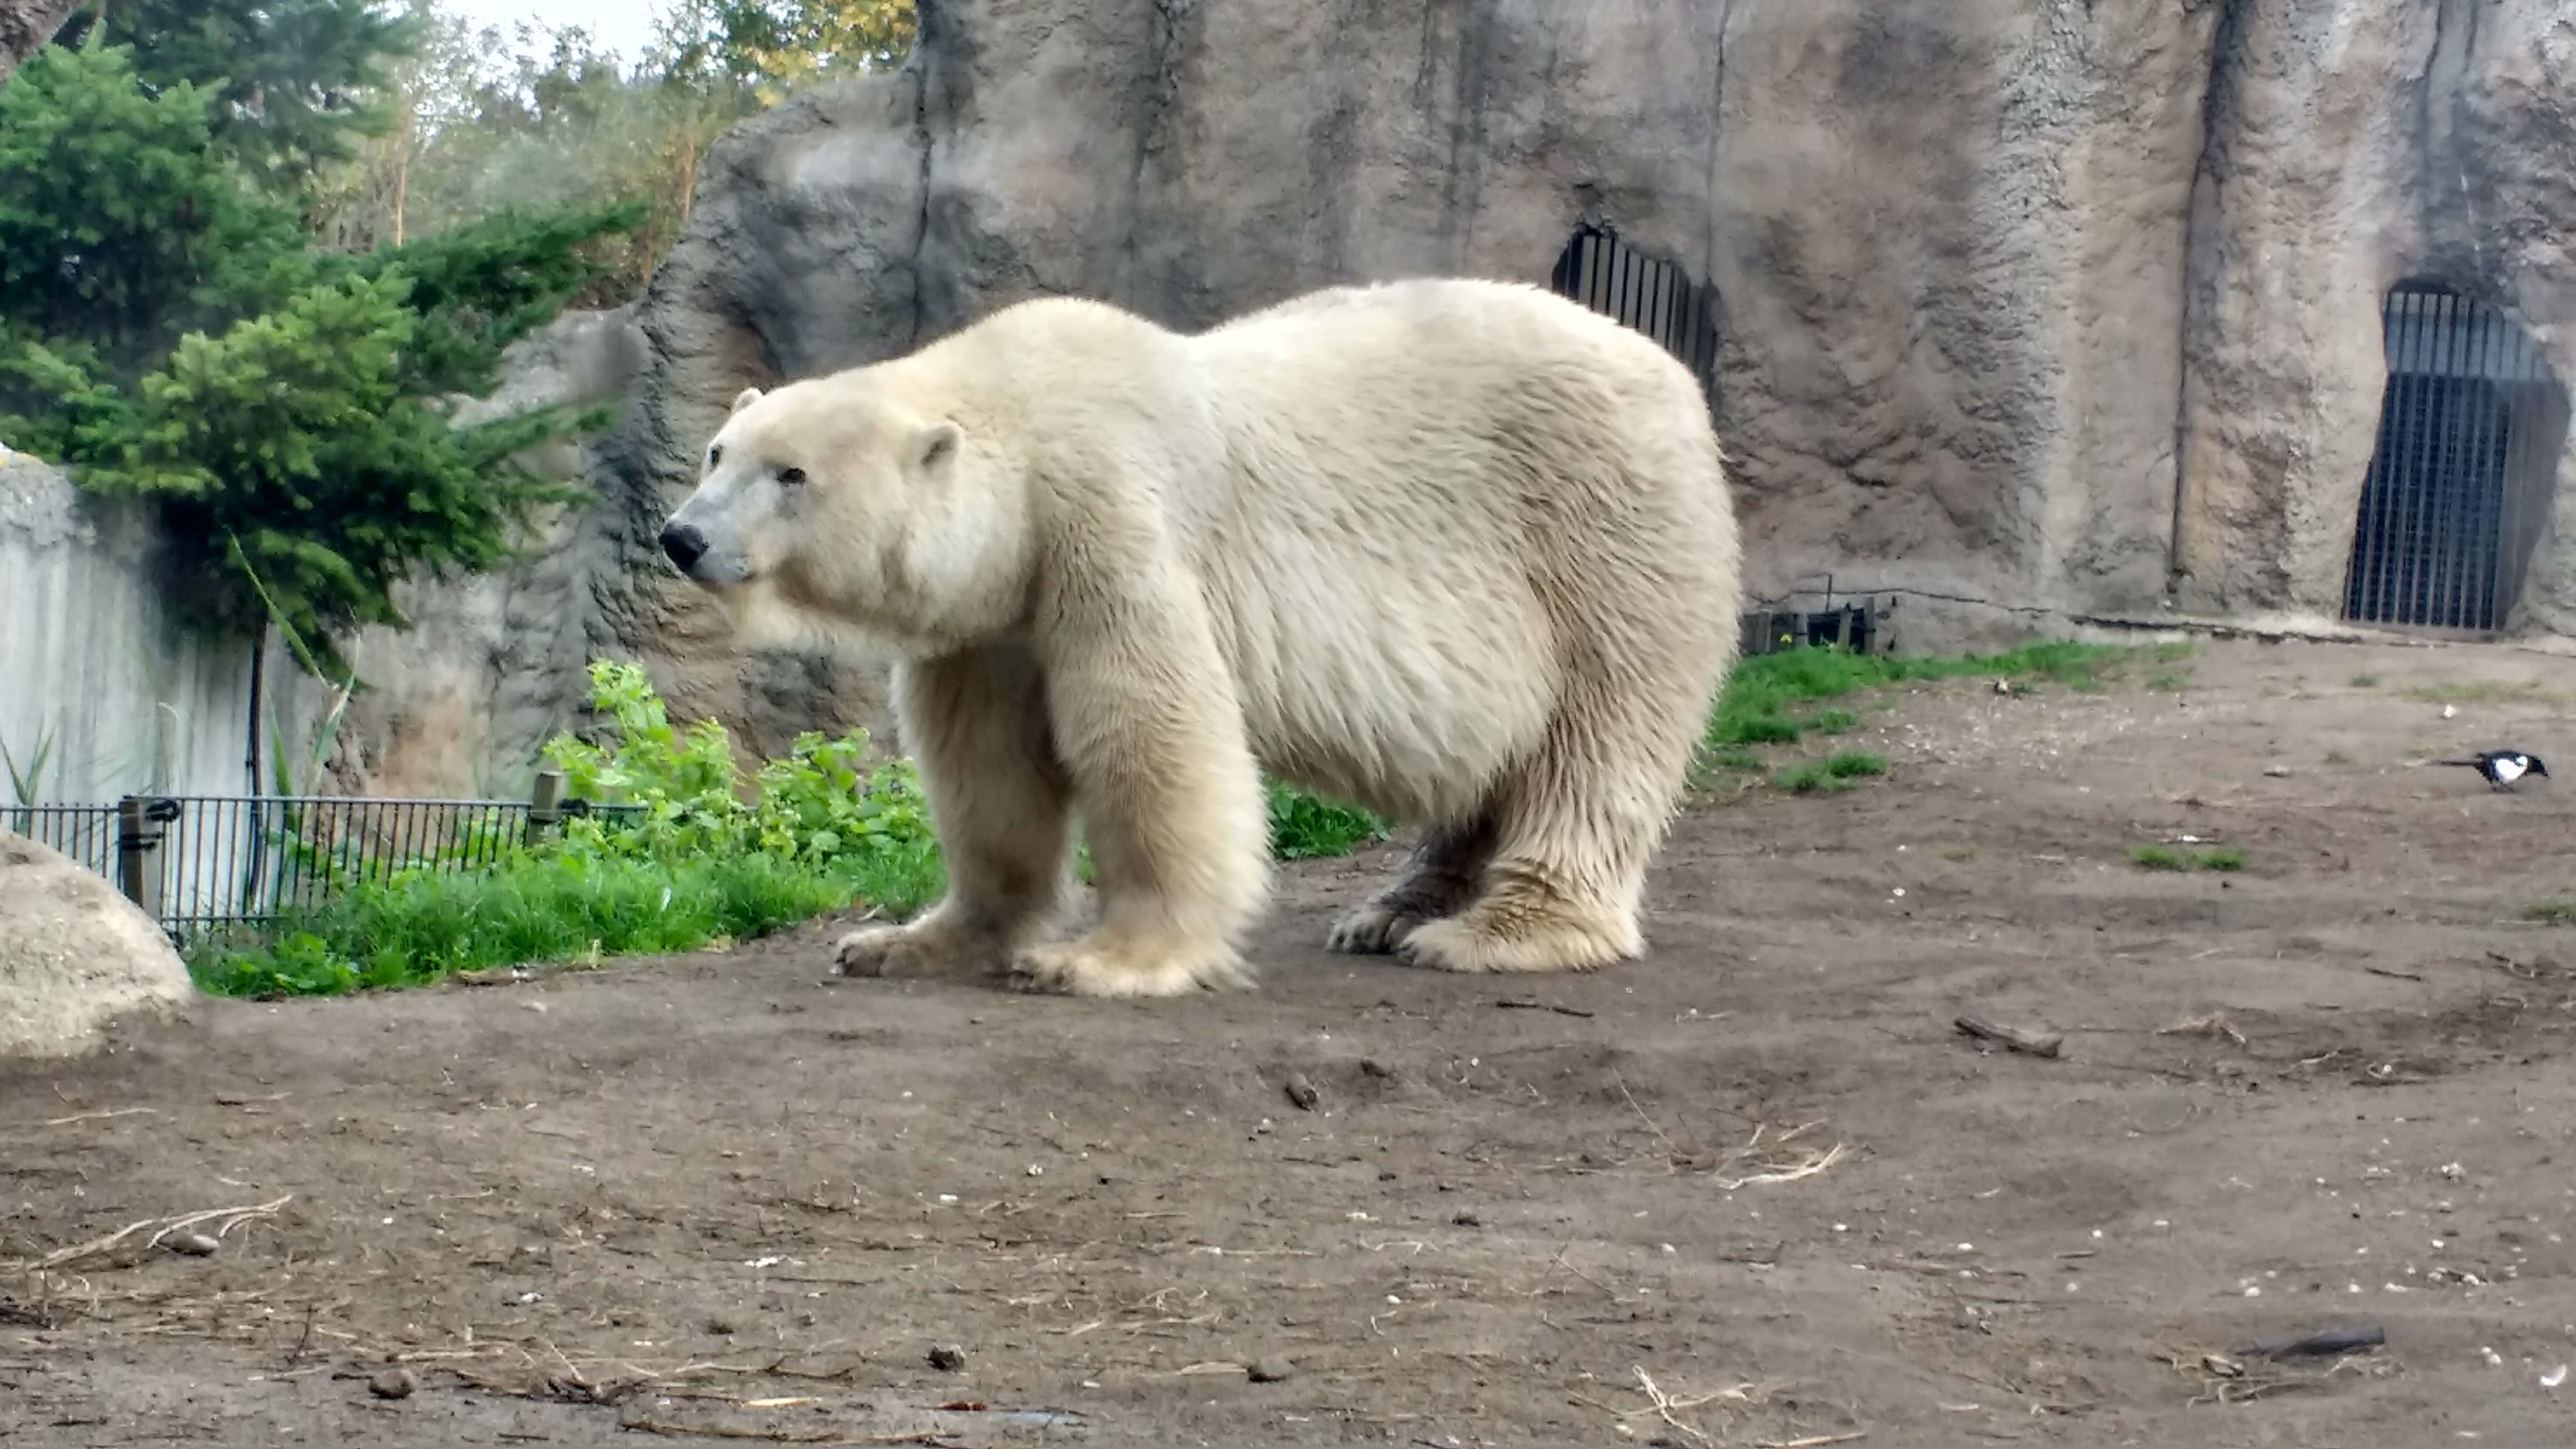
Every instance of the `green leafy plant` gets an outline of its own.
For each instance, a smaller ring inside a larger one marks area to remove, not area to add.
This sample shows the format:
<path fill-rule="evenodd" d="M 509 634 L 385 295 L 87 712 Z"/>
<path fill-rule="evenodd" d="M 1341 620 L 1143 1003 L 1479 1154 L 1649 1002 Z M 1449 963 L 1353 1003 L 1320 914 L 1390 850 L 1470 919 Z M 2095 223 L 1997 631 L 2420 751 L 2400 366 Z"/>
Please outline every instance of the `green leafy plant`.
<path fill-rule="evenodd" d="M 748 783 L 739 776 L 729 732 L 710 719 L 677 729 L 640 665 L 602 659 L 591 664 L 592 701 L 614 742 L 599 745 L 565 734 L 547 744 L 544 756 L 563 770 L 568 794 L 583 800 L 640 807 L 626 814 L 577 816 L 565 826 L 564 847 L 577 853 L 663 859 L 760 853 L 788 863 L 823 869 L 862 861 L 880 869 L 902 864 L 921 877 L 937 872 L 935 839 L 916 771 L 909 761 L 896 760 L 863 770 L 869 737 L 859 729 L 832 740 L 815 731 L 799 735 L 786 756 L 766 762 Z"/>
<path fill-rule="evenodd" d="M 22 807 L 32 807 L 40 802 L 43 774 L 53 750 L 55 741 L 49 728 L 40 727 L 29 763 L 23 769 L 4 743 L 0 743 L 0 765 L 5 765 L 15 802 Z"/>
<path fill-rule="evenodd" d="M 1274 782 L 1266 783 L 1273 856 L 1285 861 L 1339 856 L 1386 838 L 1392 831 L 1391 823 L 1372 813 Z"/>

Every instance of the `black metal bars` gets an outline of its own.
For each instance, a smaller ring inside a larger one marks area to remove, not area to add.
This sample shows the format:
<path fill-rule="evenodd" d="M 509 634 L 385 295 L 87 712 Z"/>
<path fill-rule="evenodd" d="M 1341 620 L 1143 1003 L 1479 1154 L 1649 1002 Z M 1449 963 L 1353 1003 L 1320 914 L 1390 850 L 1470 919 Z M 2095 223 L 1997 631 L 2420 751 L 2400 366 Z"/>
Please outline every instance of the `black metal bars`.
<path fill-rule="evenodd" d="M 2433 284 L 2414 281 L 2391 289 L 2383 315 L 2388 368 L 2377 442 L 2363 489 L 2347 581 L 2345 617 L 2357 621 L 2488 632 L 2505 623 L 2546 515 L 2567 408 L 2563 389 L 2522 329 L 2500 311 Z"/>

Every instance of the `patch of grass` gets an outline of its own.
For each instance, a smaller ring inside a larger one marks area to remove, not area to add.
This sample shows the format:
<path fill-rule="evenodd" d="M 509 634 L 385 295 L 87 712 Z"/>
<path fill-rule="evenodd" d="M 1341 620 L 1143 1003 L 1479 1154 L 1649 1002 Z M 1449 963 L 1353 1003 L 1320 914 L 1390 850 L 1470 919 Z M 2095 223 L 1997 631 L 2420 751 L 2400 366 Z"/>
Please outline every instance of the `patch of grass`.
<path fill-rule="evenodd" d="M 2144 683 L 2148 689 L 2166 692 L 2174 692 L 2182 690 L 2188 682 L 2188 677 L 2184 672 L 2166 670 L 2150 675 Z"/>
<path fill-rule="evenodd" d="M 1937 853 L 1942 859 L 1955 863 L 1962 863 L 1976 859 L 1977 852 L 1974 847 L 1961 845 L 1942 847 Z"/>
<path fill-rule="evenodd" d="M 1795 742 L 1811 727 L 1837 732 L 1855 722 L 1849 710 L 1828 710 L 1801 717 L 1796 706 L 1845 697 L 1860 690 L 1903 682 L 1964 677 L 2045 678 L 2078 690 L 2098 689 L 2104 670 L 2130 652 L 2116 647 L 2066 642 L 2040 642 L 1991 656 L 1907 658 L 1855 653 L 1832 648 L 1804 647 L 1744 658 L 1734 669 L 1712 715 L 1705 742 L 1712 751 L 1737 746 Z"/>
<path fill-rule="evenodd" d="M 2442 684 L 2413 687 L 2404 691 L 2406 697 L 2430 703 L 2495 703 L 2547 699 L 2547 692 L 2533 684 L 2499 681 L 2473 681 L 2456 684 Z"/>
<path fill-rule="evenodd" d="M 2241 870 L 2245 862 L 2244 851 L 2235 847 L 2215 847 L 2190 853 L 2160 843 L 2134 846 L 2130 852 L 2131 861 L 2143 869 L 2166 871 L 2187 871 L 2195 868 L 2225 872 Z"/>
<path fill-rule="evenodd" d="M 1847 733 L 1857 725 L 1857 715 L 1848 709 L 1833 708 L 1819 711 L 1807 717 L 1803 723 L 1821 733 L 1832 735 Z"/>
<path fill-rule="evenodd" d="M 2350 676 L 2349 683 L 2353 687 L 2366 689 L 2376 687 L 2382 680 L 2378 674 L 2370 672 L 2359 672 Z"/>
<path fill-rule="evenodd" d="M 1369 812 L 1273 782 L 1268 788 L 1273 854 L 1276 859 L 1289 860 L 1335 857 L 1386 838 L 1391 832 L 1391 823 Z"/>
<path fill-rule="evenodd" d="M 898 916 L 912 912 L 940 890 L 944 875 L 933 851 L 889 851 L 865 862 L 843 861 L 821 871 L 764 853 L 682 860 L 565 854 L 522 856 L 470 874 L 404 875 L 358 885 L 257 939 L 208 938 L 191 945 L 188 964 L 199 987 L 212 994 L 242 996 L 321 994 L 431 982 L 457 972 L 507 965 L 696 950 L 719 938 L 749 940 L 860 900 Z"/>
<path fill-rule="evenodd" d="M 2326 765 L 2342 765 L 2351 763 L 2351 757 L 2340 749 L 2328 749 L 2321 758 Z"/>
<path fill-rule="evenodd" d="M 2172 663 L 2192 657 L 2196 651 L 2196 645 L 2187 639 L 2157 644 L 2152 651 L 2152 656 L 2157 662 Z"/>
<path fill-rule="evenodd" d="M 2576 924 L 2576 898 L 2557 898 L 2536 902 L 2526 907 L 2522 914 L 2527 919 L 2550 925 L 2567 925 Z"/>
<path fill-rule="evenodd" d="M 1865 752 L 1840 752 L 1826 759 L 1782 771 L 1773 779 L 1776 786 L 1797 793 L 1830 792 L 1849 788 L 1857 778 L 1886 774 L 1889 765 L 1883 757 Z"/>

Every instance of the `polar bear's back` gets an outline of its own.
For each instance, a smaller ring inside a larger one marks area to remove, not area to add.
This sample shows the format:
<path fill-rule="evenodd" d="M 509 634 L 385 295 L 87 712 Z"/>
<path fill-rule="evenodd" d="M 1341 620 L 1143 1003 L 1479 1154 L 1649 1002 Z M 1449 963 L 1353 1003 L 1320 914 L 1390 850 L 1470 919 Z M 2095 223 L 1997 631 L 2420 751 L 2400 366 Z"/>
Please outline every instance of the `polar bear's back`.
<path fill-rule="evenodd" d="M 1280 775 L 1412 818 L 1451 818 L 1472 807 L 1499 769 L 1527 753 L 1563 706 L 1570 680 L 1714 674 L 1734 639 L 1736 530 L 1703 395 L 1691 374 L 1651 339 L 1565 299 L 1515 284 L 1443 279 L 1317 292 L 1182 342 L 1228 452 L 1221 478 L 1193 480 L 1188 541 L 1236 674 L 1256 752 Z"/>

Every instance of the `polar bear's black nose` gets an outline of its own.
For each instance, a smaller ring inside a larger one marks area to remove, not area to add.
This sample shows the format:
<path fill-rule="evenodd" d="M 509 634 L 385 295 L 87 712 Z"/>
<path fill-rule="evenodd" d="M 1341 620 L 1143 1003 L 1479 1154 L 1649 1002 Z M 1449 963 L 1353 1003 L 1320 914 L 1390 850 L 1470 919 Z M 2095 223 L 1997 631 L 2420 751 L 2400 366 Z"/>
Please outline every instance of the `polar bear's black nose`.
<path fill-rule="evenodd" d="M 707 552 L 708 542 L 704 534 L 694 525 L 674 522 L 666 526 L 660 535 L 661 547 L 680 570 L 686 573 Z"/>

